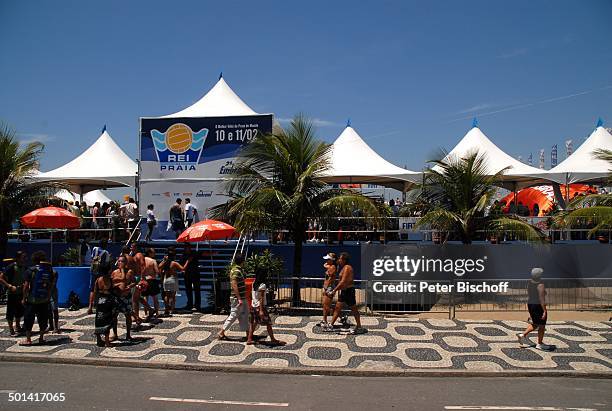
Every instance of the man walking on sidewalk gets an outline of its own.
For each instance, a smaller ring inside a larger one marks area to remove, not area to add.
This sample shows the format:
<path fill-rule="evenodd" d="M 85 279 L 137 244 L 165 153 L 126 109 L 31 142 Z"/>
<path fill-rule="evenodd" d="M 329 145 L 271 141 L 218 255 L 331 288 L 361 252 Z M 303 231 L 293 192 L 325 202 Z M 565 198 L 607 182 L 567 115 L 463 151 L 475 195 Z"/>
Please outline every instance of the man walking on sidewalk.
<path fill-rule="evenodd" d="M 361 327 L 360 315 L 357 307 L 354 283 L 354 272 L 352 266 L 349 264 L 350 256 L 346 251 L 340 254 L 338 261 L 340 269 L 340 280 L 334 289 L 328 294 L 331 298 L 338 290 L 340 293 L 335 308 L 331 323 L 331 324 L 325 327 L 325 331 L 333 331 L 334 324 L 340 315 L 343 307 L 345 305 L 349 306 L 356 322 L 356 327 L 349 332 L 352 334 L 362 334 L 367 332 L 367 329 Z"/>
<path fill-rule="evenodd" d="M 543 273 L 543 268 L 533 268 L 531 272 L 531 279 L 528 284 L 528 303 L 527 305 L 531 320 L 531 322 L 523 333 L 518 333 L 517 337 L 521 347 L 531 346 L 527 340 L 527 335 L 536 329 L 538 333 L 537 342 L 535 348 L 544 351 L 551 351 L 554 347 L 543 343 L 543 340 L 547 318 L 546 290 L 544 285 L 541 281 L 541 277 Z"/>
<path fill-rule="evenodd" d="M 245 332 L 248 340 L 248 307 L 246 297 L 245 275 L 243 270 L 244 258 L 241 254 L 237 254 L 234 260 L 234 264 L 230 272 L 230 278 L 232 294 L 230 298 L 230 303 L 231 311 L 218 335 L 219 340 L 227 340 L 225 333 L 237 319 L 239 320 L 240 330 Z"/>

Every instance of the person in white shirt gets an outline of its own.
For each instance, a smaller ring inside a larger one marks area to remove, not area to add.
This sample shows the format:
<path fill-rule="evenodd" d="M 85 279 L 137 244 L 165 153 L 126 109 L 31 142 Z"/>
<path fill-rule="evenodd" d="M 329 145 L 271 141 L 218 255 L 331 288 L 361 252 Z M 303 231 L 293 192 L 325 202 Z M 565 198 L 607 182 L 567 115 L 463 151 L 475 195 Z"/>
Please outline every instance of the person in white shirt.
<path fill-rule="evenodd" d="M 256 276 L 252 290 L 252 298 L 250 310 L 250 323 L 248 336 L 246 344 L 250 345 L 254 344 L 253 335 L 255 330 L 258 325 L 265 325 L 272 344 L 273 345 L 285 345 L 286 343 L 275 338 L 272 327 L 272 322 L 266 307 L 266 296 L 267 288 L 266 284 L 267 278 L 267 271 L 260 269 L 256 271 Z"/>
<path fill-rule="evenodd" d="M 152 239 L 152 235 L 155 227 L 157 223 L 156 217 L 154 213 L 154 205 L 152 204 L 147 205 L 147 210 L 146 215 L 148 231 L 145 240 L 146 242 L 150 242 Z"/>
<path fill-rule="evenodd" d="M 186 224 L 187 227 L 191 226 L 194 220 L 197 216 L 198 215 L 197 208 L 190 202 L 190 198 L 186 198 L 185 201 L 185 208 L 184 208 Z"/>

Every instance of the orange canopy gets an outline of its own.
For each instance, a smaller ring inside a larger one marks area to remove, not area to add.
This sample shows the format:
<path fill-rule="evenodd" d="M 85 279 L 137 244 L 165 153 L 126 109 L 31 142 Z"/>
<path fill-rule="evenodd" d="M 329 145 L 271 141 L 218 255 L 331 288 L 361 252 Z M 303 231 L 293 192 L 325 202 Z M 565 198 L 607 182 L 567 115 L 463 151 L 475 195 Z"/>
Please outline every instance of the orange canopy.
<path fill-rule="evenodd" d="M 538 216 L 544 216 L 551 210 L 555 202 L 553 187 L 549 185 L 538 186 L 526 188 L 518 191 L 516 201 L 528 207 L 532 215 L 536 203 L 539 209 Z M 596 193 L 596 189 L 586 184 L 571 184 L 569 192 L 570 199 L 573 199 L 576 195 Z M 503 212 L 508 213 L 511 204 L 514 202 L 514 193 L 510 193 L 500 201 L 505 201 L 506 205 L 503 209 Z M 566 186 L 561 184 L 560 188 L 563 195 L 566 193 Z"/>

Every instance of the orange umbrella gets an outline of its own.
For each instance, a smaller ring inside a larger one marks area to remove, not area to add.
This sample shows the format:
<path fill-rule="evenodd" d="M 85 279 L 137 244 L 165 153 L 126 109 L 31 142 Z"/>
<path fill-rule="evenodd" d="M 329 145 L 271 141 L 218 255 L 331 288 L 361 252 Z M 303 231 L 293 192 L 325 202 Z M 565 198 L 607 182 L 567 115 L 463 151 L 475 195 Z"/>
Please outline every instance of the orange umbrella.
<path fill-rule="evenodd" d="M 229 238 L 234 236 L 236 232 L 235 228 L 228 224 L 220 221 L 207 219 L 194 224 L 181 233 L 177 239 L 177 242 L 197 242 L 209 240 L 216 240 Z"/>
<path fill-rule="evenodd" d="M 64 229 L 79 228 L 80 226 L 80 220 L 70 212 L 61 208 L 51 206 L 37 209 L 21 217 L 21 223 L 28 228 L 45 228 Z"/>

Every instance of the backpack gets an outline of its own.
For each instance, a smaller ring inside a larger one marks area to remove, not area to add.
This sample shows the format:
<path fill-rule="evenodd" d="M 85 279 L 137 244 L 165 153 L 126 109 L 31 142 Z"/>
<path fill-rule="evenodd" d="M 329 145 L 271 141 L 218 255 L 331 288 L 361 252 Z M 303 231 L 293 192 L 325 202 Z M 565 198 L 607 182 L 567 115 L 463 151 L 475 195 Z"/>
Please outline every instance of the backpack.
<path fill-rule="evenodd" d="M 34 303 L 43 303 L 49 301 L 50 294 L 49 291 L 52 285 L 53 277 L 53 271 L 51 265 L 47 263 L 43 263 L 35 266 L 30 269 L 31 273 L 30 280 L 30 295 Z"/>
<path fill-rule="evenodd" d="M 69 295 L 69 303 L 70 305 L 68 309 L 70 311 L 77 311 L 80 309 L 81 305 L 79 296 L 73 291 L 71 291 Z"/>
<path fill-rule="evenodd" d="M 90 268 L 90 272 L 97 275 L 101 274 L 108 268 L 109 264 L 110 256 L 108 251 L 104 250 L 99 247 L 94 247 L 93 252 Z"/>

